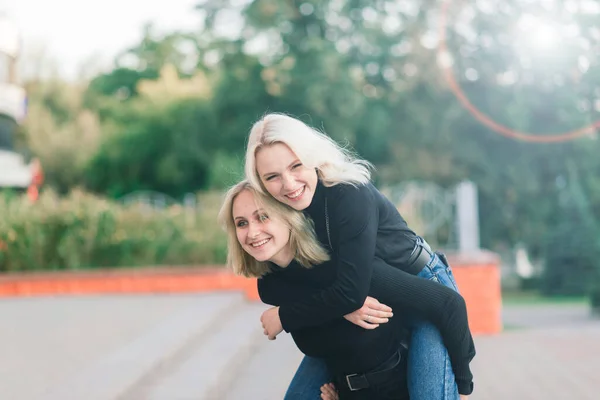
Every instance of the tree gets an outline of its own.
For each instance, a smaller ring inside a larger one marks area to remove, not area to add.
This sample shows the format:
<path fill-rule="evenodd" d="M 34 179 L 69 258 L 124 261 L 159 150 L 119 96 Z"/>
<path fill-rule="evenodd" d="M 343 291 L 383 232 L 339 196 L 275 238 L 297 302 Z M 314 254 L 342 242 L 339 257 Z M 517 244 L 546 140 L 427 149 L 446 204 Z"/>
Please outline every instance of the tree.
<path fill-rule="evenodd" d="M 85 164 L 98 148 L 102 132 L 99 119 L 95 113 L 84 108 L 83 101 L 84 88 L 80 85 L 56 80 L 48 82 L 41 81 L 28 83 L 26 89 L 29 97 L 28 106 L 28 116 L 22 128 L 22 147 L 27 148 L 30 154 L 40 159 L 45 178 L 45 185 L 52 187 L 61 194 L 67 193 L 72 189 L 83 184 L 83 169 Z"/>
<path fill-rule="evenodd" d="M 595 292 L 597 288 L 596 280 L 600 275 L 600 266 L 598 262 L 600 255 L 599 225 L 597 219 L 592 213 L 585 195 L 574 162 L 568 162 L 568 190 L 561 193 L 561 200 L 559 206 L 554 210 L 557 223 L 553 228 L 546 233 L 546 267 L 543 274 L 541 288 L 544 293 L 550 295 L 581 295 Z"/>
<path fill-rule="evenodd" d="M 91 81 L 86 104 L 99 117 L 104 141 L 85 177 L 96 191 L 108 191 L 114 196 L 139 188 L 153 188 L 181 194 L 188 189 L 225 186 L 239 171 L 248 132 L 253 122 L 267 112 L 287 112 L 323 130 L 377 165 L 379 183 L 392 183 L 412 179 L 425 179 L 447 186 L 467 177 L 479 186 L 482 244 L 491 249 L 524 241 L 534 257 L 547 256 L 546 232 L 560 230 L 556 212 L 568 187 L 560 183 L 568 180 L 569 162 L 573 161 L 584 198 L 588 199 L 590 215 L 600 218 L 599 145 L 594 135 L 574 142 L 547 144 L 528 143 L 499 135 L 464 108 L 450 91 L 441 67 L 451 62 L 452 74 L 471 103 L 498 123 L 539 136 L 571 130 L 599 119 L 597 100 L 600 71 L 598 58 L 590 56 L 599 45 L 593 12 L 572 12 L 570 3 L 509 0 L 502 2 L 450 2 L 447 36 L 449 54 L 438 53 L 442 0 L 415 1 L 315 0 L 298 1 L 256 0 L 241 3 L 228 0 L 204 0 L 197 9 L 205 17 L 202 27 L 193 34 L 176 32 L 159 35 L 148 25 L 143 39 L 116 59 L 114 70 Z M 209 98 L 183 99 L 168 90 L 165 95 L 149 96 L 144 86 L 159 94 L 167 80 L 159 72 L 172 64 L 172 87 L 186 88 L 189 79 L 200 70 L 210 92 Z M 563 35 L 555 38 L 561 49 L 553 50 L 534 41 L 546 20 L 564 24 Z M 43 100 L 57 122 L 69 118 L 58 95 Z M 179 170 L 187 164 L 204 171 L 197 181 Z M 220 23 L 226 19 L 240 22 L 225 32 Z M 183 146 L 183 161 L 178 161 L 179 146 Z M 136 163 L 150 163 L 143 171 Z"/>
<path fill-rule="evenodd" d="M 214 130 L 214 118 L 211 107 L 202 100 L 192 98 L 180 100 L 164 105 L 155 105 L 145 102 L 131 108 L 128 113 L 133 122 L 121 128 L 113 135 L 104 140 L 99 149 L 87 165 L 85 172 L 86 185 L 92 190 L 117 198 L 136 190 L 154 190 L 176 197 L 180 197 L 189 192 L 193 192 L 207 188 L 212 148 L 205 145 L 205 140 Z"/>

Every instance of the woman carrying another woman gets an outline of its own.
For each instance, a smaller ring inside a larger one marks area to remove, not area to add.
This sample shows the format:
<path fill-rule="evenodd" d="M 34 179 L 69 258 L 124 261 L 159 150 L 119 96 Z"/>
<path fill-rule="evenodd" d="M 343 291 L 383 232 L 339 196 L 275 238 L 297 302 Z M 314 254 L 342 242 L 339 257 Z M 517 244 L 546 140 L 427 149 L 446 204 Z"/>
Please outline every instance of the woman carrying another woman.
<path fill-rule="evenodd" d="M 246 177 L 255 190 L 269 194 L 276 200 L 303 213 L 313 221 L 317 239 L 329 252 L 332 258 L 326 279 L 327 284 L 308 296 L 283 303 L 265 312 L 261 319 L 267 335 L 272 339 L 283 330 L 294 332 L 326 324 L 342 317 L 365 329 L 382 328 L 374 318 L 387 316 L 390 309 L 376 301 L 366 301 L 368 294 L 392 307 L 397 319 L 399 311 L 411 327 L 408 363 L 408 385 L 411 400 L 444 400 L 466 398 L 473 390 L 472 376 L 469 365 L 476 352 L 468 326 L 464 301 L 458 293 L 445 303 L 436 294 L 442 285 L 419 288 L 417 276 L 457 289 L 449 265 L 442 254 L 433 252 L 424 240 L 410 229 L 393 204 L 370 183 L 370 163 L 354 157 L 325 135 L 289 116 L 270 113 L 254 124 L 250 134 L 246 156 Z M 327 369 L 322 360 L 305 356 L 286 394 L 288 400 L 307 399 L 327 382 Z M 304 269 L 297 278 L 313 281 L 312 277 L 321 274 L 321 268 Z M 424 300 L 434 301 L 436 310 Z"/>
<path fill-rule="evenodd" d="M 241 182 L 228 192 L 220 213 L 220 218 L 228 234 L 228 263 L 239 275 L 259 277 L 259 294 L 264 301 L 273 305 L 282 305 L 301 300 L 327 287 L 335 273 L 335 264 L 326 251 L 316 240 L 310 222 L 299 212 L 288 208 L 269 197 L 256 192 L 247 182 Z M 400 344 L 406 335 L 401 316 L 397 316 L 387 323 L 374 330 L 366 330 L 340 317 L 317 326 L 290 332 L 299 349 L 309 356 L 315 357 L 326 366 L 328 382 L 334 380 L 341 399 L 363 399 L 367 400 L 390 399 L 409 399 L 406 377 L 407 350 Z M 426 293 L 430 292 L 442 302 L 450 302 L 459 294 L 436 283 L 408 275 L 407 280 L 418 290 Z M 414 298 L 426 305 L 421 307 L 433 314 L 440 313 L 436 303 L 428 297 L 418 295 Z M 465 318 L 457 311 L 453 323 L 462 324 Z M 319 393 L 304 395 L 307 400 L 316 399 Z M 388 268 L 379 258 L 372 263 Z M 409 307 L 400 311 L 409 313 L 418 312 Z"/>
<path fill-rule="evenodd" d="M 260 278 L 259 293 L 263 299 L 268 297 L 270 304 L 280 305 L 301 300 L 322 288 L 324 281 L 296 279 L 306 270 L 318 264 L 315 268 L 326 270 L 329 257 L 326 250 L 316 241 L 309 221 L 299 212 L 291 210 L 267 196 L 259 194 L 246 182 L 241 182 L 228 192 L 220 213 L 220 218 L 228 234 L 228 264 L 240 275 Z M 340 317 L 318 326 L 292 332 L 293 339 L 301 351 L 310 356 L 319 358 L 327 367 L 328 379 L 335 381 L 341 399 L 365 400 L 408 399 L 408 392 L 406 380 L 406 350 L 399 344 L 403 333 L 393 322 L 374 330 L 365 330 Z M 354 391 L 344 385 L 346 378 L 353 386 Z M 305 399 L 310 400 L 318 398 L 318 393 Z M 369 386 L 363 386 L 368 378 Z"/>

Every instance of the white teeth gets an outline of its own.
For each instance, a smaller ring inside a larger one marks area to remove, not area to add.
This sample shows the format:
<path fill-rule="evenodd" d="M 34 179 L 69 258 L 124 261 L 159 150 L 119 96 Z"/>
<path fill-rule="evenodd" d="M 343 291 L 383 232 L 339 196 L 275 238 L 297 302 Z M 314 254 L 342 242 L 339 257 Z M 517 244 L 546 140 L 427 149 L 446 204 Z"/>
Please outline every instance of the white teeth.
<path fill-rule="evenodd" d="M 304 188 L 304 186 L 302 187 L 296 191 L 289 194 L 286 196 L 292 199 L 296 198 L 301 195 L 304 191 L 305 186 Z"/>
<path fill-rule="evenodd" d="M 259 247 L 267 243 L 270 239 L 265 239 L 258 242 L 251 243 L 251 246 L 254 247 Z"/>

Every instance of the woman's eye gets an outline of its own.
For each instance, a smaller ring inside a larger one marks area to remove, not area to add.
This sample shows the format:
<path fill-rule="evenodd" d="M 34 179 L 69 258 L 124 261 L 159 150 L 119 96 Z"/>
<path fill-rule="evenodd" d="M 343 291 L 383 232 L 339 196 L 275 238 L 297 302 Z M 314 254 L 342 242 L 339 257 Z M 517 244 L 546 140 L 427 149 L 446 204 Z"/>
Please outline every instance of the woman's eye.
<path fill-rule="evenodd" d="M 238 227 L 243 227 L 247 225 L 247 222 L 245 221 L 240 221 L 235 225 Z"/>
<path fill-rule="evenodd" d="M 259 216 L 259 220 L 262 222 L 263 222 L 269 219 L 268 215 L 264 214 L 262 214 Z"/>
<path fill-rule="evenodd" d="M 270 181 L 276 177 L 276 175 L 270 175 L 272 176 L 268 176 L 266 179 L 266 181 Z"/>
<path fill-rule="evenodd" d="M 303 163 L 298 163 L 294 165 L 293 165 L 292 169 L 295 169 L 303 165 L 301 164 Z"/>

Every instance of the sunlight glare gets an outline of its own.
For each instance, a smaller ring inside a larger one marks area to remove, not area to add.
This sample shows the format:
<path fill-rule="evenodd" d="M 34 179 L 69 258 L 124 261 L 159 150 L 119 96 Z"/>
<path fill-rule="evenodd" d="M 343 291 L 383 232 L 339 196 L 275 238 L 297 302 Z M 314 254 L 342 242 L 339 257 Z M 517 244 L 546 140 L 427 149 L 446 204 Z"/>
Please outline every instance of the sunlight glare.
<path fill-rule="evenodd" d="M 557 44 L 559 37 L 557 30 L 553 23 L 541 19 L 529 14 L 525 14 L 518 20 L 518 26 L 521 32 L 520 33 L 526 37 L 531 45 L 533 47 L 544 50 L 552 47 Z"/>

